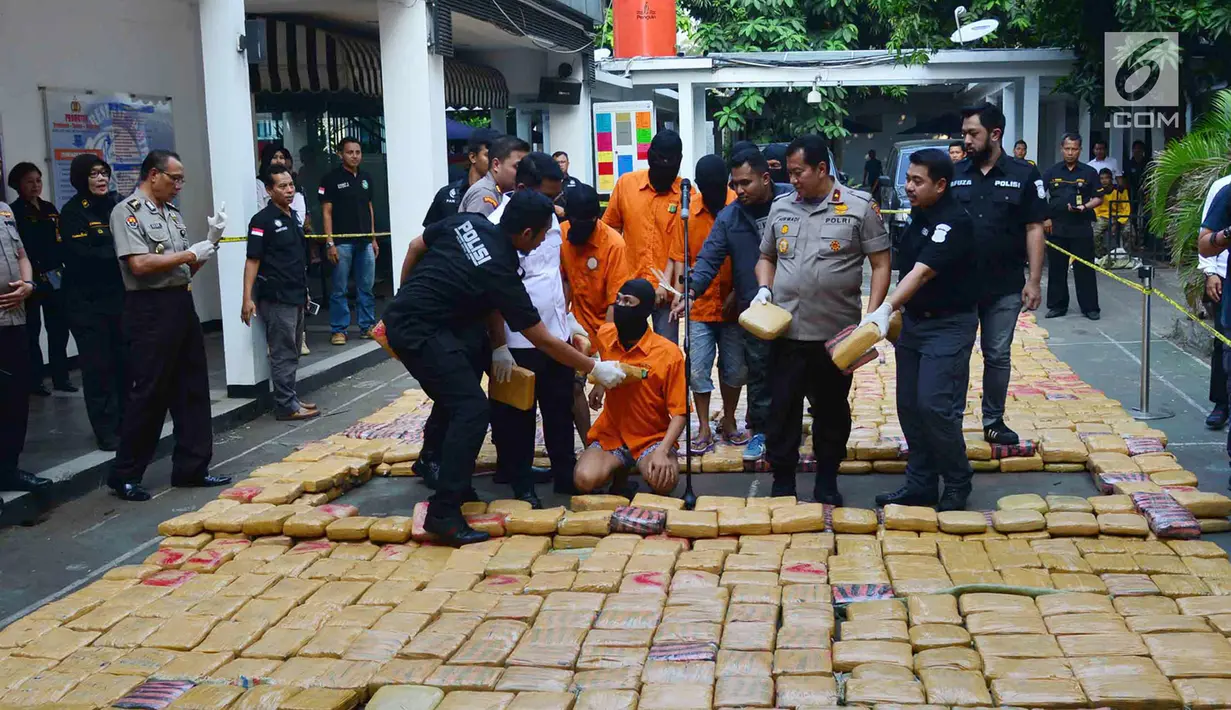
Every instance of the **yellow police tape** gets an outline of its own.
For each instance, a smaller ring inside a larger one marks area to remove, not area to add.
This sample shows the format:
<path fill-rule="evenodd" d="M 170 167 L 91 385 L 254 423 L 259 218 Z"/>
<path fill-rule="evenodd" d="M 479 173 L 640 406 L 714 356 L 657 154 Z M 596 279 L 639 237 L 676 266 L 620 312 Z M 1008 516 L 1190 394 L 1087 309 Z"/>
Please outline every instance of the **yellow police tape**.
<path fill-rule="evenodd" d="M 337 239 L 367 237 L 382 237 L 391 236 L 391 232 L 383 232 L 379 233 L 352 233 L 327 235 L 323 234 L 304 234 L 305 238 L 312 239 Z M 246 242 L 248 237 L 246 236 L 240 236 L 224 237 L 219 240 L 219 243 L 227 243 Z"/>
<path fill-rule="evenodd" d="M 1155 296 L 1172 306 L 1189 319 L 1204 329 L 1226 346 L 1231 347 L 1231 339 L 1221 333 L 1163 292 L 1154 288 L 1148 288 L 1118 275 L 1106 269 L 1075 255 L 1069 251 L 1049 241 L 1047 246 L 1090 268 L 1096 272 L 1112 279 L 1140 293 Z"/>

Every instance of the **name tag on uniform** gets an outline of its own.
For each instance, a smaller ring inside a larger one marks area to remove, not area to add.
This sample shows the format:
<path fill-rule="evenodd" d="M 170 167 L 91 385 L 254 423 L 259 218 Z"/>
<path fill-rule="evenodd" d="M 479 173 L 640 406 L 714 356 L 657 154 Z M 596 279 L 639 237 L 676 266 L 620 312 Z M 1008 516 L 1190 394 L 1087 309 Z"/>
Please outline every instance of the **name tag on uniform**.
<path fill-rule="evenodd" d="M 997 180 L 993 183 L 997 187 L 1006 187 L 1016 189 L 1020 189 L 1021 183 L 1017 181 L 1011 180 Z"/>
<path fill-rule="evenodd" d="M 950 184 L 955 187 L 964 186 L 972 186 L 972 180 L 968 178 L 964 179 L 956 179 Z"/>
<path fill-rule="evenodd" d="M 275 233 L 279 233 L 283 232 L 288 231 L 289 227 L 285 226 L 280 227 L 275 229 Z"/>
<path fill-rule="evenodd" d="M 345 189 L 349 187 L 349 182 L 344 182 L 342 183 L 337 185 L 337 189 Z"/>

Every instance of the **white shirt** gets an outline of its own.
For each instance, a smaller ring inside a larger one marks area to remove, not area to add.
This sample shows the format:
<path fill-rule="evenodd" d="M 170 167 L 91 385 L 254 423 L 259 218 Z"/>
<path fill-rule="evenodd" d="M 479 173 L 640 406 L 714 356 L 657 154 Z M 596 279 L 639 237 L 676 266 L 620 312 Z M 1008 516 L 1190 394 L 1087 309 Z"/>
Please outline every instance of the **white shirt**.
<path fill-rule="evenodd" d="M 1098 173 L 1104 168 L 1109 169 L 1114 177 L 1120 174 L 1117 158 L 1112 157 L 1108 157 L 1103 160 L 1092 160 L 1087 163 Z"/>
<path fill-rule="evenodd" d="M 1228 252 L 1224 251 L 1216 257 L 1199 256 L 1199 267 L 1205 275 L 1216 274 L 1223 278 L 1227 278 Z M 1231 183 L 1231 174 L 1214 182 L 1208 192 L 1203 206 L 1202 219 L 1204 221 L 1215 197 L 1223 188 Z"/>
<path fill-rule="evenodd" d="M 561 260 L 562 234 L 557 217 L 553 214 L 543 242 L 528 255 L 518 255 L 524 285 L 545 326 L 551 334 L 562 340 L 568 340 L 567 315 L 561 272 Z M 506 324 L 506 338 L 508 347 L 516 349 L 531 349 L 535 346 L 520 333 L 512 332 Z M 497 225 L 511 196 L 510 192 L 503 196 L 501 204 L 488 218 Z"/>
<path fill-rule="evenodd" d="M 306 216 L 306 201 L 302 192 L 296 191 L 291 203 L 291 207 L 297 217 L 301 229 L 304 224 Z M 256 179 L 257 211 L 259 211 L 269 204 L 270 200 L 267 189 L 262 180 Z"/>

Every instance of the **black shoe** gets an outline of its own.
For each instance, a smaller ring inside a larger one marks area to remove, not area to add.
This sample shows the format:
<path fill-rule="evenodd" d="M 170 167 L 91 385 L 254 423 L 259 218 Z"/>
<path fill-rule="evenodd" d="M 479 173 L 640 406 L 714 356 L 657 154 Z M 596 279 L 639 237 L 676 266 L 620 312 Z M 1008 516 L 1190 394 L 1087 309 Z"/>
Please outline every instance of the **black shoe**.
<path fill-rule="evenodd" d="M 1101 316 L 1100 311 L 1096 310 L 1093 310 L 1082 313 L 1086 318 L 1092 321 L 1096 321 L 1100 320 Z"/>
<path fill-rule="evenodd" d="M 438 463 L 420 458 L 412 465 L 411 469 L 422 481 L 425 486 L 432 490 L 436 490 L 439 479 L 439 465 Z"/>
<path fill-rule="evenodd" d="M 439 542 L 451 546 L 458 547 L 469 544 L 484 542 L 491 538 L 488 533 L 475 530 L 468 525 L 457 508 L 442 516 L 432 516 L 432 507 L 430 503 L 428 513 L 424 520 L 423 526 L 425 531 L 436 536 Z"/>
<path fill-rule="evenodd" d="M 117 497 L 123 500 L 133 502 L 142 502 L 150 500 L 151 496 L 140 484 L 132 483 L 127 483 L 123 484 L 110 486 Z"/>
<path fill-rule="evenodd" d="M 840 507 L 843 505 L 843 498 L 838 490 L 836 473 L 826 476 L 818 475 L 814 485 L 813 496 L 814 500 L 819 503 Z"/>
<path fill-rule="evenodd" d="M 530 466 L 530 473 L 535 484 L 544 484 L 553 481 L 552 469 L 546 467 Z M 502 471 L 498 470 L 493 476 L 493 483 L 500 485 L 512 484 L 512 480 Z"/>
<path fill-rule="evenodd" d="M 1003 420 L 998 420 L 992 424 L 984 427 L 984 433 L 985 439 L 988 443 L 1006 445 L 1017 445 L 1020 441 L 1018 434 L 1014 432 L 1006 426 Z"/>
<path fill-rule="evenodd" d="M 105 437 L 97 439 L 97 443 L 99 450 L 107 452 L 113 452 L 118 450 L 119 442 L 118 437 Z"/>
<path fill-rule="evenodd" d="M 1067 309 L 1055 308 L 1051 308 L 1045 313 L 1045 318 L 1051 319 L 1049 318 L 1064 317 L 1067 313 Z"/>
<path fill-rule="evenodd" d="M 1227 404 L 1217 404 L 1211 411 L 1205 420 L 1205 425 L 1208 429 L 1215 430 L 1220 430 L 1227 424 L 1229 413 Z"/>
<path fill-rule="evenodd" d="M 521 501 L 530 503 L 531 509 L 538 510 L 543 508 L 542 502 L 534 491 L 529 491 L 529 492 L 518 494 L 515 493 L 515 499 Z"/>
<path fill-rule="evenodd" d="M 959 489 L 946 487 L 936 507 L 937 512 L 960 511 L 965 510 L 970 490 L 969 486 Z"/>
<path fill-rule="evenodd" d="M 22 491 L 36 493 L 43 493 L 50 489 L 53 483 L 50 479 L 42 477 L 21 469 L 17 469 L 9 476 L 0 479 L 0 490 Z"/>
<path fill-rule="evenodd" d="M 842 495 L 837 492 L 826 493 L 817 491 L 819 492 L 814 492 L 815 502 L 836 507 L 842 507 L 844 503 Z"/>
<path fill-rule="evenodd" d="M 232 476 L 210 475 L 206 474 L 198 479 L 188 480 L 180 480 L 172 479 L 172 486 L 179 488 L 216 487 L 232 484 Z"/>
<path fill-rule="evenodd" d="M 877 495 L 874 500 L 877 506 L 884 506 L 892 504 L 908 506 L 923 506 L 930 507 L 937 504 L 937 498 L 934 492 L 930 495 L 925 492 L 917 491 L 907 486 L 903 486 L 894 492 Z"/>
<path fill-rule="evenodd" d="M 477 502 L 481 502 L 481 499 L 475 489 L 472 487 L 462 494 L 461 503 Z"/>
<path fill-rule="evenodd" d="M 794 474 L 793 476 L 780 478 L 775 475 L 771 488 L 771 497 L 797 496 L 797 491 Z"/>
<path fill-rule="evenodd" d="M 38 383 L 31 386 L 30 394 L 34 396 L 45 397 L 51 397 L 51 391 L 46 388 L 42 383 Z"/>
<path fill-rule="evenodd" d="M 53 383 L 53 387 L 56 391 L 60 391 L 70 393 L 75 393 L 80 390 L 69 381 L 65 379 L 65 381 Z"/>

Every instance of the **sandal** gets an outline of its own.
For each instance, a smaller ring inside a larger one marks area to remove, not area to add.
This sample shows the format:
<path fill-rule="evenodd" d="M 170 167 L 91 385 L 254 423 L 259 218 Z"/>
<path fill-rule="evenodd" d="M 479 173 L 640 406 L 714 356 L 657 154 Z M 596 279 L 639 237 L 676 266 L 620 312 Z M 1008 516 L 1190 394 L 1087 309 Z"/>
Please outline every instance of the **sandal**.
<path fill-rule="evenodd" d="M 746 429 L 737 429 L 729 433 L 724 432 L 722 438 L 727 444 L 735 446 L 743 446 L 747 444 L 750 439 L 750 435 Z"/>
<path fill-rule="evenodd" d="M 703 455 L 713 450 L 715 445 L 712 435 L 708 436 L 694 438 L 689 444 L 689 448 L 692 455 Z"/>

